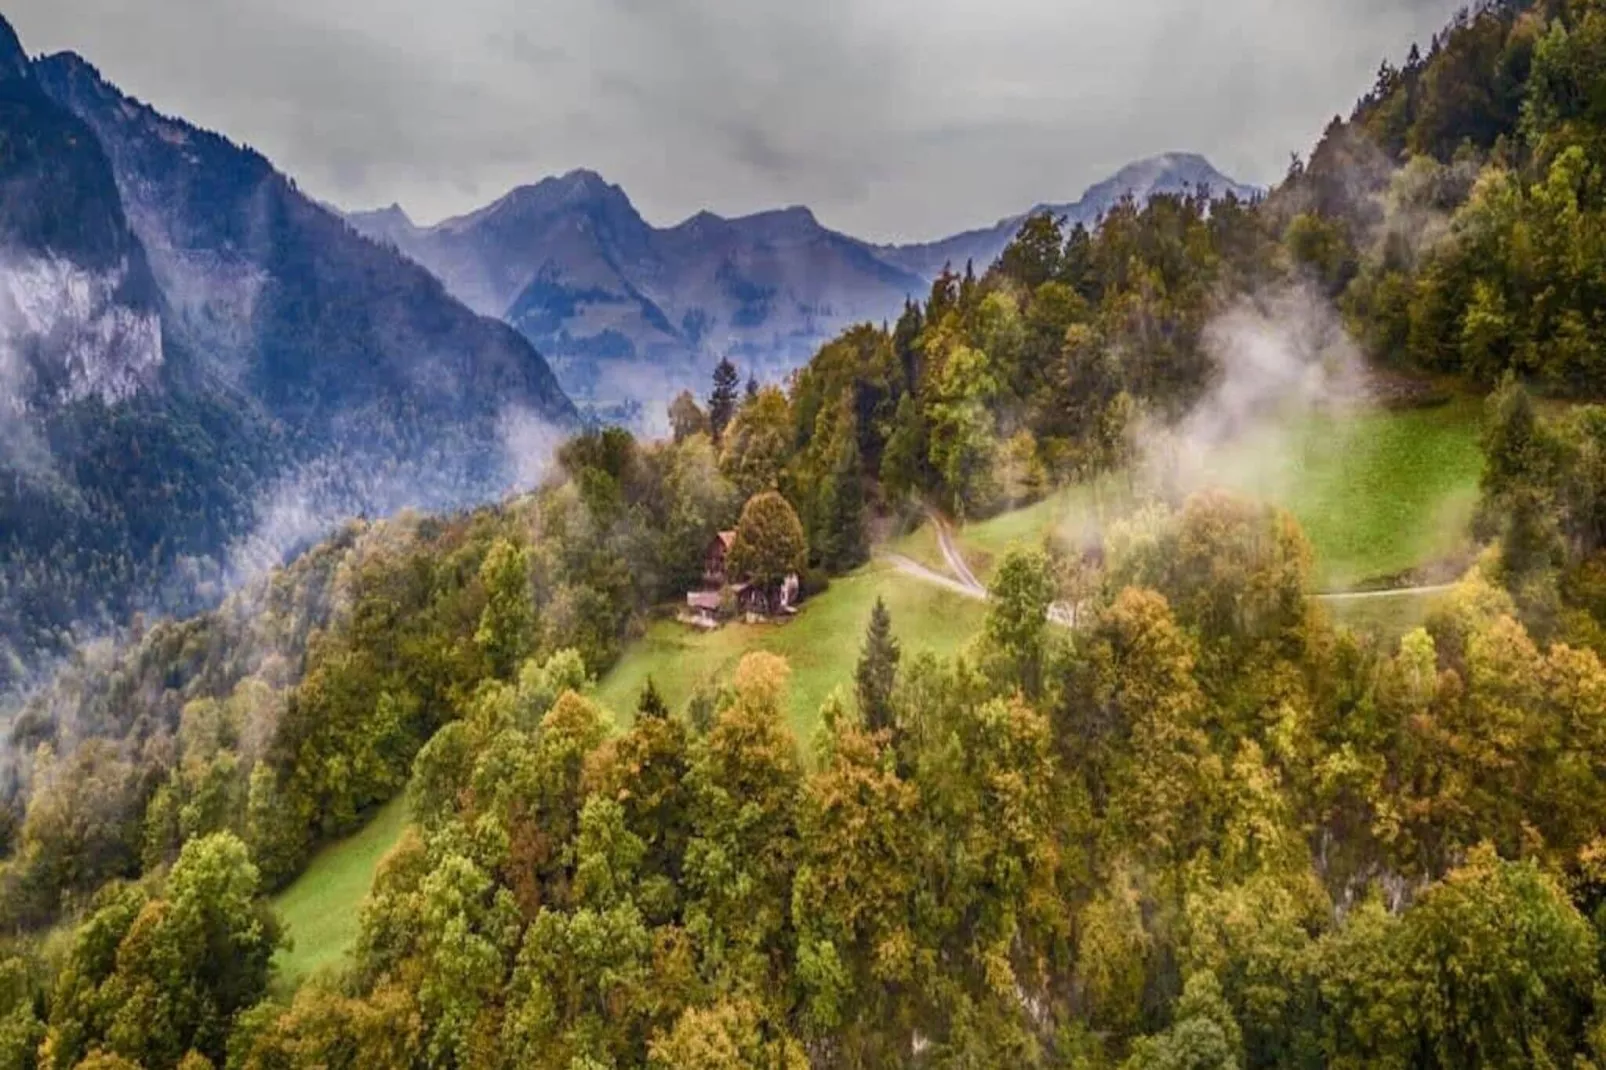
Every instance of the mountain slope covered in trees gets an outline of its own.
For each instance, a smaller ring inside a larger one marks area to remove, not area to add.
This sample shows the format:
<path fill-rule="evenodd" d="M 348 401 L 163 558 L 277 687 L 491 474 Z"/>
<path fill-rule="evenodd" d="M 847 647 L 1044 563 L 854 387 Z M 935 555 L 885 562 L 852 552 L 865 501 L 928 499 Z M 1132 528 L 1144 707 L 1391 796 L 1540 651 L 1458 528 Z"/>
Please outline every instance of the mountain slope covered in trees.
<path fill-rule="evenodd" d="M 214 597 L 234 567 L 254 568 L 319 535 L 341 516 L 414 504 L 442 508 L 502 493 L 516 471 L 539 462 L 543 435 L 574 426 L 576 413 L 540 356 L 515 331 L 461 307 L 427 272 L 358 235 L 337 217 L 306 200 L 260 156 L 130 100 L 75 55 L 30 62 L 8 26 L 1 88 L 6 138 L 0 150 L 0 239 L 5 243 L 0 299 L 0 396 L 4 580 L 0 587 L 0 690 L 14 683 L 65 643 L 71 630 L 122 625 L 134 609 L 190 610 Z"/>

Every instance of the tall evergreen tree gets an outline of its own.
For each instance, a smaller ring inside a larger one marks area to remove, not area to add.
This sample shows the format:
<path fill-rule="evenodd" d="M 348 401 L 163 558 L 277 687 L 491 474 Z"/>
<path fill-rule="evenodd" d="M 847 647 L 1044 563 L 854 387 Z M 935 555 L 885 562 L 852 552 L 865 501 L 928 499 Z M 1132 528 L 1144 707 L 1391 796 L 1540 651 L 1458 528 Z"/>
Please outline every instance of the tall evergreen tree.
<path fill-rule="evenodd" d="M 736 366 L 727 358 L 723 358 L 713 372 L 713 390 L 709 398 L 708 419 L 716 443 L 720 441 L 735 412 L 740 380 Z"/>
<path fill-rule="evenodd" d="M 893 729 L 894 715 L 891 699 L 901 654 L 898 642 L 892 634 L 890 613 L 879 596 L 872 611 L 856 673 L 857 692 L 860 708 L 867 730 L 873 732 Z"/>
<path fill-rule="evenodd" d="M 747 400 L 753 400 L 758 396 L 760 389 L 760 385 L 755 373 L 750 372 L 746 385 L 745 392 L 745 396 Z"/>
<path fill-rule="evenodd" d="M 1065 242 L 1064 219 L 1046 210 L 1035 212 L 1024 221 L 1013 240 L 1000 257 L 997 267 L 1004 275 L 1017 281 L 1030 291 L 1058 275 L 1062 265 L 1062 250 Z"/>
<path fill-rule="evenodd" d="M 666 718 L 670 712 L 666 702 L 657 688 L 654 680 L 649 675 L 639 698 L 637 708 L 638 718 Z"/>
<path fill-rule="evenodd" d="M 866 523 L 866 496 L 861 469 L 857 422 L 852 406 L 843 404 L 827 447 L 826 462 L 828 466 L 820 485 L 817 503 L 817 552 L 824 567 L 831 572 L 845 572 L 864 562 L 868 555 L 868 535 Z"/>

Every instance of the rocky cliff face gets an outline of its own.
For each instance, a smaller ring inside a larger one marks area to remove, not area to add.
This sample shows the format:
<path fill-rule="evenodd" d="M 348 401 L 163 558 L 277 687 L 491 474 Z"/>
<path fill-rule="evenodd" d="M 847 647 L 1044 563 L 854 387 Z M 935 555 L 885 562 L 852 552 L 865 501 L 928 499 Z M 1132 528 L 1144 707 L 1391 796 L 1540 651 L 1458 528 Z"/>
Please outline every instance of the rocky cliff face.
<path fill-rule="evenodd" d="M 113 405 L 152 385 L 164 358 L 154 287 L 141 248 L 127 224 L 110 168 L 89 128 L 43 93 L 11 28 L 0 22 L 0 185 L 0 410 L 17 419 L 93 398 Z"/>

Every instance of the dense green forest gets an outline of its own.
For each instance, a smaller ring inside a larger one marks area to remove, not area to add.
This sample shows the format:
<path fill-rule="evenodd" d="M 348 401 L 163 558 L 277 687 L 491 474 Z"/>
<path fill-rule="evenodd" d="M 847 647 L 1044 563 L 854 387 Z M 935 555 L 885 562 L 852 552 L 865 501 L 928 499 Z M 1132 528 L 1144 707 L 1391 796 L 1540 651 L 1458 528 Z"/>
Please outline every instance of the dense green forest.
<path fill-rule="evenodd" d="M 721 369 L 708 399 L 677 398 L 668 442 L 596 430 L 566 443 L 551 478 L 532 493 L 470 513 L 358 523 L 197 619 L 152 623 L 124 646 L 91 648 L 18 714 L 0 896 L 0 1067 L 204 1067 L 1426 1067 L 1606 1065 L 1606 429 L 1597 357 L 1602 259 L 1592 247 L 1606 214 L 1606 10 L 1593 0 L 1488 4 L 1466 14 L 1372 89 L 1262 203 L 1176 195 L 1120 205 L 1092 232 L 1033 217 L 996 266 L 948 273 L 894 324 L 847 331 L 782 389 Z M 806 592 L 865 562 L 878 529 L 903 525 L 927 502 L 958 516 L 985 516 L 1090 477 L 1133 469 L 1141 429 L 1181 419 L 1219 379 L 1210 324 L 1244 302 L 1274 312 L 1289 291 L 1332 301 L 1376 368 L 1404 383 L 1432 376 L 1488 392 L 1476 562 L 1426 625 L 1391 643 L 1335 627 L 1310 594 L 1313 552 L 1294 520 L 1272 507 L 1216 490 L 1152 498 L 1089 545 L 1052 541 L 998 562 L 983 631 L 960 657 L 904 656 L 885 612 L 866 619 L 861 658 L 805 740 L 786 729 L 786 661 L 751 653 L 730 679 L 671 710 L 649 684 L 634 710 L 604 710 L 584 695 L 658 607 L 697 583 L 710 536 L 735 526 L 743 574 L 765 583 L 801 564 Z M 273 986 L 272 954 L 284 937 L 264 898 L 301 871 L 311 851 L 405 791 L 413 824 L 380 868 L 350 967 L 287 992 Z M 1049 621 L 1054 602 L 1076 606 L 1075 629 Z"/>

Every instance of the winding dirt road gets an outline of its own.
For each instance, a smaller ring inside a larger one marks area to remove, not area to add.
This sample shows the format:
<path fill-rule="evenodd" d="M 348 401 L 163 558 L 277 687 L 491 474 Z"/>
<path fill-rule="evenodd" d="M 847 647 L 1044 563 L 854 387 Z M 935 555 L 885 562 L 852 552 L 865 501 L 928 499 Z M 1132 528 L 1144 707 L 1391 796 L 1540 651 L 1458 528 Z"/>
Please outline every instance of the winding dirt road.
<path fill-rule="evenodd" d="M 952 575 L 945 575 L 901 554 L 883 553 L 882 558 L 903 573 L 977 600 L 985 600 L 989 597 L 987 588 L 969 567 L 954 541 L 950 529 L 945 521 L 933 514 L 930 519 L 937 537 L 939 549 Z M 1051 623 L 1067 628 L 1075 628 L 1075 611 L 1069 604 L 1056 602 L 1049 607 L 1047 617 Z"/>
<path fill-rule="evenodd" d="M 1310 595 L 1312 599 L 1332 603 L 1358 601 L 1394 597 L 1428 595 L 1445 593 L 1454 589 L 1455 584 L 1429 585 L 1361 591 L 1322 593 Z"/>

